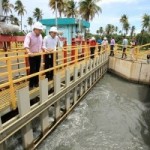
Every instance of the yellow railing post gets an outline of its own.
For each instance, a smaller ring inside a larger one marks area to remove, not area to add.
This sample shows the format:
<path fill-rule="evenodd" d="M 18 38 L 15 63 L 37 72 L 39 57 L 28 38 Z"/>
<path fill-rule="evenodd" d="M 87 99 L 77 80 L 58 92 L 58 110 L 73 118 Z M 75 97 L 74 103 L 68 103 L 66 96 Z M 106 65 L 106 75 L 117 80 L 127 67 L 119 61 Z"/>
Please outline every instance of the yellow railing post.
<path fill-rule="evenodd" d="M 10 94 L 11 100 L 10 98 L 10 103 L 12 107 L 12 109 L 16 109 L 16 99 L 14 86 L 13 81 L 13 76 L 11 63 L 11 59 L 12 58 L 8 57 L 7 62 L 7 69 L 9 73 L 8 76 L 9 85 L 10 89 Z"/>
<path fill-rule="evenodd" d="M 56 58 L 57 54 L 56 53 L 58 52 L 55 51 L 51 54 L 53 54 L 53 73 L 55 76 L 56 72 L 56 64 L 57 56 Z"/>

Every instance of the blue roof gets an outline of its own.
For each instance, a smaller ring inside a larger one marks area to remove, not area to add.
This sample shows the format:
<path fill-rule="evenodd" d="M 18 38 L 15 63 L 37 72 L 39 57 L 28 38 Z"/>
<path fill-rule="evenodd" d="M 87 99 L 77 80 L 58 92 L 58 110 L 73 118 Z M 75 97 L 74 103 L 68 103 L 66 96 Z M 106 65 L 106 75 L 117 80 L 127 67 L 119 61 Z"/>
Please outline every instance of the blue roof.
<path fill-rule="evenodd" d="M 72 18 L 59 18 L 57 19 L 58 25 L 62 26 L 60 25 L 73 25 L 78 24 L 78 19 Z M 54 20 L 56 19 L 41 19 L 40 21 L 43 25 L 48 26 L 54 26 L 56 21 Z M 89 28 L 90 27 L 90 23 L 84 20 L 82 20 L 82 24 L 85 28 Z"/>

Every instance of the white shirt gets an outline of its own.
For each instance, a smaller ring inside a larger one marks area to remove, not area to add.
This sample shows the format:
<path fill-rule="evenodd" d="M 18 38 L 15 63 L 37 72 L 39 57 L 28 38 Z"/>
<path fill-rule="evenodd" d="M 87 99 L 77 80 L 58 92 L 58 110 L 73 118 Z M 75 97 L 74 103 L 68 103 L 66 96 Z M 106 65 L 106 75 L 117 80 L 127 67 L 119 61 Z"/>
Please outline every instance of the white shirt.
<path fill-rule="evenodd" d="M 49 50 L 50 49 L 56 51 L 57 44 L 59 46 L 60 45 L 60 41 L 58 36 L 57 36 L 54 38 L 53 38 L 49 35 L 48 35 L 44 37 L 43 44 L 43 48 Z"/>
<path fill-rule="evenodd" d="M 123 40 L 122 44 L 124 48 L 127 48 L 128 44 L 128 40 L 127 39 L 123 39 Z"/>

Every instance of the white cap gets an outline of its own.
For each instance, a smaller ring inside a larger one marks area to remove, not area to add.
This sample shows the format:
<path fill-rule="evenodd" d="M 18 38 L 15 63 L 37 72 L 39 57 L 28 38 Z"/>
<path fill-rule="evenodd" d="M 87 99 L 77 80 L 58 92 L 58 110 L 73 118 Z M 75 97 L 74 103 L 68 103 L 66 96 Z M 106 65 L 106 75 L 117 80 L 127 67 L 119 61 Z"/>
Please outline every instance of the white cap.
<path fill-rule="evenodd" d="M 104 40 L 107 40 L 107 37 L 104 37 Z"/>
<path fill-rule="evenodd" d="M 54 26 L 50 28 L 49 32 L 54 32 L 58 33 L 57 27 Z"/>
<path fill-rule="evenodd" d="M 95 40 L 95 37 L 92 37 L 91 40 Z"/>
<path fill-rule="evenodd" d="M 36 24 L 35 22 L 32 28 L 34 29 L 32 30 L 37 29 L 43 30 L 43 26 L 40 22 L 36 22 Z"/>

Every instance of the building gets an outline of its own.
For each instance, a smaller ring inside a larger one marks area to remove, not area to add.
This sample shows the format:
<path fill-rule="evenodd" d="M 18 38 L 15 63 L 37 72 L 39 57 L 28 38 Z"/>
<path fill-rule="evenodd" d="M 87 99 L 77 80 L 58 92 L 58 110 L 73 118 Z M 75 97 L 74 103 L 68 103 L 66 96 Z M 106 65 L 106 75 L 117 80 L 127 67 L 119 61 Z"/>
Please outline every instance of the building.
<path fill-rule="evenodd" d="M 80 20 L 75 18 L 59 18 L 57 19 L 58 29 L 59 31 L 63 32 L 63 38 L 64 36 L 67 40 L 67 44 L 71 45 L 71 39 L 76 37 L 79 32 L 82 33 L 83 36 L 85 36 L 86 29 L 90 27 L 90 23 L 84 20 Z M 56 26 L 56 19 L 43 19 L 39 21 L 42 23 L 45 27 L 46 25 L 46 34 L 48 34 L 48 32 L 50 28 L 50 27 L 55 26 Z"/>

